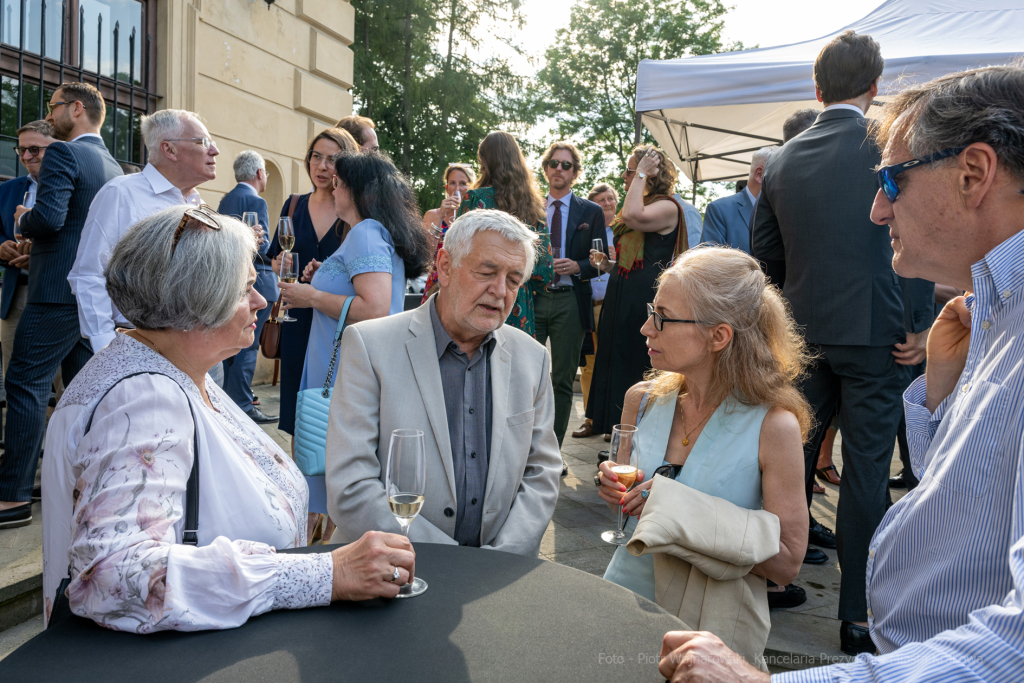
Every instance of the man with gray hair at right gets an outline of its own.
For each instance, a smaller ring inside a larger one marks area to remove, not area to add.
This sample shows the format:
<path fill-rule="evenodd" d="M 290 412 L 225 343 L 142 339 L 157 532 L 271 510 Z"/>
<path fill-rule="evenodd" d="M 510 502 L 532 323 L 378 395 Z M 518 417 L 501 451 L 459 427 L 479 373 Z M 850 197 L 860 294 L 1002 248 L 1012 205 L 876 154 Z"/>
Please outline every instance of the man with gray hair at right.
<path fill-rule="evenodd" d="M 709 204 L 704 214 L 701 242 L 716 245 L 729 246 L 750 253 L 750 234 L 748 225 L 761 189 L 765 166 L 778 147 L 768 146 L 759 149 L 753 153 L 746 187 L 735 194 L 720 198 Z"/>
<path fill-rule="evenodd" d="M 547 349 L 527 334 L 504 323 L 515 302 L 519 287 L 528 284 L 536 258 L 537 234 L 508 213 L 495 210 L 475 210 L 453 221 L 437 256 L 439 291 L 418 309 L 346 327 L 337 364 L 338 374 L 329 414 L 326 456 L 327 508 L 338 526 L 332 541 L 349 543 L 369 530 L 399 532 L 401 527 L 390 510 L 385 484 L 391 436 L 395 429 L 421 430 L 425 437 L 426 487 L 422 508 L 407 534 L 412 541 L 488 548 L 535 557 L 557 500 L 562 461 L 553 428 L 554 403 Z"/>
<path fill-rule="evenodd" d="M 220 153 L 197 114 L 183 110 L 165 109 L 141 118 L 141 133 L 148 152 L 149 161 L 141 173 L 119 176 L 102 187 L 91 203 L 74 264 L 67 278 L 77 301 L 82 336 L 88 338 L 94 354 L 114 340 L 116 326 L 131 326 L 110 301 L 103 272 L 115 245 L 131 226 L 165 208 L 185 204 L 197 206 L 203 203 L 195 187 L 216 177 L 216 156 Z"/>
<path fill-rule="evenodd" d="M 945 282 L 973 294 L 950 300 L 936 319 L 927 341 L 927 370 L 903 394 L 912 464 L 921 484 L 887 511 L 870 542 L 866 595 L 871 638 L 881 656 L 860 655 L 853 662 L 771 676 L 775 683 L 959 682 L 1018 683 L 1024 677 L 1024 349 L 1024 67 L 994 66 L 945 76 L 907 89 L 888 102 L 871 132 L 883 154 L 876 170 L 879 187 L 870 214 L 875 225 L 887 226 L 893 249 L 892 267 L 903 277 Z M 769 676 L 744 663 L 708 632 L 671 632 L 664 637 L 660 672 L 672 681 L 726 681 L 767 683 Z"/>

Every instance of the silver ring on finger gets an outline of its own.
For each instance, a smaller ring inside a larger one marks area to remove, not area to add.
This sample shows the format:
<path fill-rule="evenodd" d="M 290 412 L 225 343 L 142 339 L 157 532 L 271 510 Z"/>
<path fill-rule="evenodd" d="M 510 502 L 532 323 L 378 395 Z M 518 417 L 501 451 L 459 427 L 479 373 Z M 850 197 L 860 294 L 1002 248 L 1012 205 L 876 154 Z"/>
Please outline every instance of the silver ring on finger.
<path fill-rule="evenodd" d="M 598 487 L 602 486 L 601 475 L 600 471 L 594 478 L 594 482 L 597 487 Z"/>
<path fill-rule="evenodd" d="M 390 579 L 389 578 L 389 582 L 395 582 L 399 577 L 399 568 L 396 566 L 392 575 Z"/>

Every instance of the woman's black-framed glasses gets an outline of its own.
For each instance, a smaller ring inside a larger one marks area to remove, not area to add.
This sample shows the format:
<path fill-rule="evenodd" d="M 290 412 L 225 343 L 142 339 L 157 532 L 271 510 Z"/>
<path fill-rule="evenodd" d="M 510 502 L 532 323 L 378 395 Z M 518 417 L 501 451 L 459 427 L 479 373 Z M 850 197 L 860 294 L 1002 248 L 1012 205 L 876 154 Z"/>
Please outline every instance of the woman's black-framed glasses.
<path fill-rule="evenodd" d="M 664 323 L 677 323 L 698 324 L 703 325 L 710 324 L 695 320 L 673 319 L 664 318 L 657 312 L 652 304 L 647 304 L 648 318 L 653 317 L 655 328 L 659 332 L 663 330 Z"/>
<path fill-rule="evenodd" d="M 660 465 L 654 472 L 654 475 L 659 475 L 667 477 L 674 480 L 680 473 L 684 465 L 672 464 Z"/>
<path fill-rule="evenodd" d="M 876 172 L 879 185 L 890 202 L 895 202 L 900 191 L 895 179 L 905 171 L 918 166 L 935 162 L 944 158 L 959 155 L 967 146 L 960 147 L 949 148 L 925 157 L 913 159 L 909 161 L 880 168 Z"/>
<path fill-rule="evenodd" d="M 547 163 L 548 168 L 553 169 L 557 169 L 560 165 L 563 171 L 568 171 L 573 169 L 574 165 L 572 162 L 563 160 L 550 159 Z"/>
<path fill-rule="evenodd" d="M 222 230 L 216 216 L 220 215 L 215 212 L 207 205 L 204 204 L 196 208 L 187 209 L 184 213 L 175 231 L 172 243 L 171 254 L 173 254 L 184 231 L 188 226 L 196 229 L 209 228 L 216 231 Z"/>

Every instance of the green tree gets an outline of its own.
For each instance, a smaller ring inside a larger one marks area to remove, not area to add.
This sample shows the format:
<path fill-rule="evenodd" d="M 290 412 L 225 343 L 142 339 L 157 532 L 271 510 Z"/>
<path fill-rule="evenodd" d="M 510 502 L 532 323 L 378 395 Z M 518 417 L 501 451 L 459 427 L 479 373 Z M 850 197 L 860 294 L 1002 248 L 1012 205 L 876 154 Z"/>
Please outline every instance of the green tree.
<path fill-rule="evenodd" d="M 620 175 L 634 142 L 637 67 L 642 59 L 664 59 L 718 52 L 724 49 L 743 49 L 740 45 L 725 47 L 721 41 L 723 18 L 728 9 L 720 0 L 579 0 L 572 9 L 569 29 L 559 29 L 553 46 L 546 51 L 546 64 L 538 76 L 546 113 L 557 121 L 559 136 L 577 141 L 585 158 L 588 180 L 609 182 L 621 191 L 623 186 Z M 642 142 L 654 142 L 645 129 Z"/>

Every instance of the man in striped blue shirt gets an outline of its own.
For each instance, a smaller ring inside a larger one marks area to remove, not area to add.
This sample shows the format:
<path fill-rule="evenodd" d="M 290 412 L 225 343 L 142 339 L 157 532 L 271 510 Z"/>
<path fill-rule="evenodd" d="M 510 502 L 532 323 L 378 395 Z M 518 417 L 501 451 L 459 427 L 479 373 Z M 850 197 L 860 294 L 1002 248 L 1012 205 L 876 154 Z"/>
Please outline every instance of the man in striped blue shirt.
<path fill-rule="evenodd" d="M 871 542 L 867 571 L 867 597 L 870 632 L 880 656 L 861 655 L 851 663 L 774 675 L 774 683 L 899 681 L 1017 683 L 1024 680 L 1024 128 L 1024 69 L 1005 65 L 952 74 L 906 90 L 887 105 L 874 133 L 884 152 L 872 220 L 889 227 L 894 249 L 893 267 L 900 275 L 950 283 L 973 294 L 950 301 L 937 319 L 928 338 L 927 374 L 911 384 L 904 397 L 912 464 L 922 483 L 888 511 Z M 768 681 L 768 675 L 737 659 L 713 634 L 675 631 L 665 636 L 661 672 L 675 681 Z"/>

